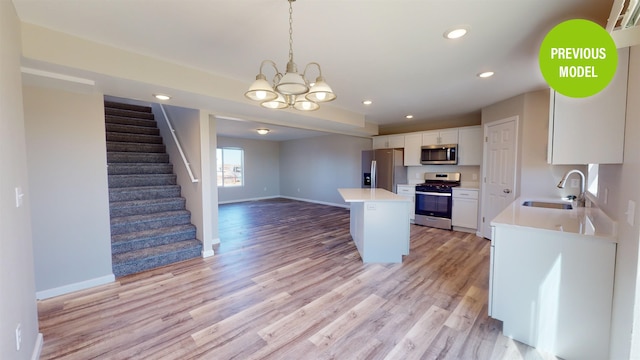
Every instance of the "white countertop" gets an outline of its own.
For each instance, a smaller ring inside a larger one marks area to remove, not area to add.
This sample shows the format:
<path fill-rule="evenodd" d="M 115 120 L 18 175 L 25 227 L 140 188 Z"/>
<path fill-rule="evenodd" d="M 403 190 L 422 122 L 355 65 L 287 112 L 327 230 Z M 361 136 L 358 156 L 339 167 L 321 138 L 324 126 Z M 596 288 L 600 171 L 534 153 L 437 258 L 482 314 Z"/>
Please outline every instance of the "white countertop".
<path fill-rule="evenodd" d="M 506 208 L 491 221 L 491 226 L 514 226 L 562 232 L 600 238 L 616 243 L 616 224 L 601 210 L 597 208 L 574 207 L 572 210 L 553 209 L 523 206 L 522 203 L 528 200 L 554 202 L 563 202 L 559 199 L 518 198 Z"/>
<path fill-rule="evenodd" d="M 387 190 L 378 188 L 371 189 L 367 188 L 339 188 L 338 190 L 341 195 L 346 202 L 355 202 L 378 201 L 395 201 L 408 202 L 412 200 L 407 197 L 398 195 Z"/>

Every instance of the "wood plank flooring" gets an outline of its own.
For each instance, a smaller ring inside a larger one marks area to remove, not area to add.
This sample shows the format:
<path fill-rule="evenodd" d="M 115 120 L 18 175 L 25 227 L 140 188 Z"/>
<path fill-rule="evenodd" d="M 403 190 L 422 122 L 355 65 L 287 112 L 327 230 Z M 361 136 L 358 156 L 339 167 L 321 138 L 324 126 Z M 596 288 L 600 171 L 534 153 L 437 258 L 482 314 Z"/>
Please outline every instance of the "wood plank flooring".
<path fill-rule="evenodd" d="M 41 359 L 489 359 L 556 359 L 501 335 L 501 322 L 487 317 L 487 301 L 489 266 L 489 241 L 470 234 L 411 225 L 411 251 L 401 264 L 363 264 L 349 234 L 349 214 L 347 209 L 282 199 L 220 205 L 220 242 L 212 258 L 191 260 L 143 273 L 120 278 L 115 283 L 38 302 L 40 326 L 45 341 Z"/>

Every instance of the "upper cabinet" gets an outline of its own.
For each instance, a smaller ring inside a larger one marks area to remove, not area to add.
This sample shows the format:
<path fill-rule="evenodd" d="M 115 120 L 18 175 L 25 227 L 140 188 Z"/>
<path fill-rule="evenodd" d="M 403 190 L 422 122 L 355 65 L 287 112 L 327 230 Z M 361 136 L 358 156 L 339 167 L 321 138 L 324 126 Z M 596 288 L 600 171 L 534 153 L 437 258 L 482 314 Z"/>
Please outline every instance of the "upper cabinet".
<path fill-rule="evenodd" d="M 549 137 L 547 161 L 552 164 L 605 164 L 622 163 L 623 157 L 627 84 L 629 53 L 629 48 L 618 49 L 618 67 L 615 75 L 610 84 L 603 90 L 597 94 L 586 98 L 570 98 L 557 93 L 553 90 L 550 91 Z"/>
<path fill-rule="evenodd" d="M 405 135 L 404 162 L 404 166 L 421 166 L 420 160 L 422 141 L 422 133 L 413 133 Z"/>
<path fill-rule="evenodd" d="M 453 144 L 458 144 L 458 128 L 450 129 L 434 131 L 428 131 L 422 133 L 422 145 L 425 146 L 430 145 Z"/>
<path fill-rule="evenodd" d="M 377 136 L 373 137 L 373 149 L 401 148 L 404 148 L 405 144 L 405 135 L 385 135 L 383 136 Z"/>
<path fill-rule="evenodd" d="M 483 131 L 481 126 L 471 126 L 469 127 L 459 128 L 458 135 L 458 165 L 482 165 L 483 145 Z"/>

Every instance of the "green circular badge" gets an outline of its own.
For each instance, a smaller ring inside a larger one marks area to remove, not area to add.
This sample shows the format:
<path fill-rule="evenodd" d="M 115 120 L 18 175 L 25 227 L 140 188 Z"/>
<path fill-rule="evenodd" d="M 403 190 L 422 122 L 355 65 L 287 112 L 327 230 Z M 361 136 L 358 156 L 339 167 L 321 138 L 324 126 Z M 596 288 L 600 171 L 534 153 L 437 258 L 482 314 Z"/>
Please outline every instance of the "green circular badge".
<path fill-rule="evenodd" d="M 554 27 L 546 36 L 541 45 L 539 55 L 539 65 L 543 76 L 551 88 L 561 94 L 569 97 L 580 98 L 591 96 L 603 90 L 609 83 L 615 74 L 618 62 L 617 50 L 615 43 L 608 32 L 598 24 L 587 20 L 576 19 L 563 22 Z"/>

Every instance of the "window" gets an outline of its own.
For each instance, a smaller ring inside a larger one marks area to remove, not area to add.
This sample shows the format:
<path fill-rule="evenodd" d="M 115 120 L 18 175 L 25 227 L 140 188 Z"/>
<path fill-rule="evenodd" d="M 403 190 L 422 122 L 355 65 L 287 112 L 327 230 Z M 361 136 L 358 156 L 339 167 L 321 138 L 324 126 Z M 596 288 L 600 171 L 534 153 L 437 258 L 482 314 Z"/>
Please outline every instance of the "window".
<path fill-rule="evenodd" d="M 232 187 L 243 186 L 243 150 L 238 148 L 218 148 L 216 152 L 217 164 L 217 187 Z"/>
<path fill-rule="evenodd" d="M 587 191 L 596 196 L 598 195 L 598 179 L 599 165 L 597 164 L 589 164 L 588 166 L 587 179 Z"/>

